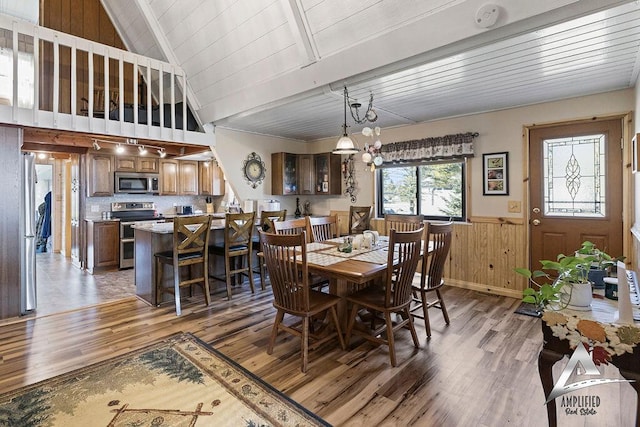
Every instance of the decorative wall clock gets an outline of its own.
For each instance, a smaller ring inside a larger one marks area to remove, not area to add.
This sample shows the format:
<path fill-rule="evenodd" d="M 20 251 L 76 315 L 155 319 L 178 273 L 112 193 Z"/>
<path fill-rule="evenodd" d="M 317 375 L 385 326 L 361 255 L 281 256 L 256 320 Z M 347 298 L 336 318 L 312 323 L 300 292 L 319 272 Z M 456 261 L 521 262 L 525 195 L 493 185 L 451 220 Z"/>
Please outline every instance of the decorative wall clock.
<path fill-rule="evenodd" d="M 262 183 L 265 177 L 266 168 L 264 163 L 261 158 L 257 153 L 253 152 L 248 155 L 246 160 L 244 160 L 242 169 L 245 178 L 248 184 L 255 188 Z"/>

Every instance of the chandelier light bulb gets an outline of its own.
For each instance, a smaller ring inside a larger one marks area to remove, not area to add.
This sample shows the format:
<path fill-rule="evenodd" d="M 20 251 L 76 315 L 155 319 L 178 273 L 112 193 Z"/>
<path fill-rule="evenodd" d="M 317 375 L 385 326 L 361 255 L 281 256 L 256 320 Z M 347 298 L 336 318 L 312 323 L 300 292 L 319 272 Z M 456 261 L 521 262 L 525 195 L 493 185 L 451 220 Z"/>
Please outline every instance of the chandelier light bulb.
<path fill-rule="evenodd" d="M 374 129 L 375 134 L 376 136 L 380 136 L 381 132 L 381 128 L 377 126 Z"/>
<path fill-rule="evenodd" d="M 368 121 L 372 122 L 376 121 L 378 117 L 376 112 L 372 109 L 371 109 L 366 112 L 366 117 Z"/>
<path fill-rule="evenodd" d="M 372 161 L 372 157 L 370 153 L 368 152 L 364 152 L 362 156 L 362 161 L 366 163 L 370 163 Z"/>
<path fill-rule="evenodd" d="M 368 137 L 372 135 L 372 129 L 369 127 L 364 127 L 362 130 L 362 135 Z"/>
<path fill-rule="evenodd" d="M 378 138 L 374 143 L 374 147 L 377 151 L 378 150 L 382 147 L 382 143 L 381 142 Z"/>

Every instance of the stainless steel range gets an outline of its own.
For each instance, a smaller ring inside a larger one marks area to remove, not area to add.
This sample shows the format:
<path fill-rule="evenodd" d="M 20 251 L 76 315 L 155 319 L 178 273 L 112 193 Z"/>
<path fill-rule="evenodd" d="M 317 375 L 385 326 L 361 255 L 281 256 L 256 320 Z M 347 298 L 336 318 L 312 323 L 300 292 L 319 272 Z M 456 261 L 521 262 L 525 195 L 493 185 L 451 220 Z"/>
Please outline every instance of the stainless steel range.
<path fill-rule="evenodd" d="M 163 216 L 158 214 L 154 202 L 115 202 L 111 204 L 111 214 L 113 218 L 120 219 L 120 260 L 119 269 L 132 268 L 134 265 L 134 255 L 135 251 L 134 230 L 131 226 L 135 224 L 165 222 Z"/>

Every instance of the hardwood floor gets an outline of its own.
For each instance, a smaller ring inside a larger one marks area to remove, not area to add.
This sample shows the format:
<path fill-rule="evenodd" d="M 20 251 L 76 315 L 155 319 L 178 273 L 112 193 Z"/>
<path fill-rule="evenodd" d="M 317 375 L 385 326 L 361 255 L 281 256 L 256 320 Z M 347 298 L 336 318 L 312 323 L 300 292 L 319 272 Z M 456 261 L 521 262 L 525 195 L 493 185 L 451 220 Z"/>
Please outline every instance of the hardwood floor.
<path fill-rule="evenodd" d="M 102 271 L 92 275 L 73 266 L 70 260 L 59 253 L 46 252 L 36 254 L 37 310 L 28 317 L 43 316 L 117 300 L 135 295 L 135 289 L 133 269 Z"/>
<path fill-rule="evenodd" d="M 134 297 L 80 310 L 49 316 L 0 322 L 0 392 L 10 390 L 136 349 L 174 333 L 189 332 L 208 343 L 272 385 L 334 425 L 357 426 L 503 426 L 546 426 L 546 408 L 537 370 L 537 357 L 542 341 L 539 319 L 513 314 L 517 300 L 448 287 L 444 290 L 452 325 L 446 327 L 438 310 L 432 312 L 432 339 L 427 341 L 422 321 L 416 320 L 421 349 L 414 349 L 408 331 L 399 332 L 396 347 L 399 366 L 391 369 L 387 348 L 354 339 L 348 351 L 342 351 L 336 343 L 329 343 L 310 353 L 310 365 L 307 374 L 300 373 L 299 340 L 284 334 L 279 335 L 273 355 L 265 353 L 275 313 L 270 288 L 252 295 L 246 285 L 234 289 L 234 298 L 227 302 L 222 284 L 214 290 L 212 306 L 206 308 L 201 297 L 185 298 L 182 317 L 176 318 L 173 303 L 156 309 Z M 606 420 L 584 417 L 558 417 L 568 422 L 559 425 L 633 425 L 618 415 L 614 407 L 622 401 L 632 414 L 635 407 L 634 393 L 627 383 L 617 389 L 593 388 L 589 394 L 596 394 L 611 404 Z"/>

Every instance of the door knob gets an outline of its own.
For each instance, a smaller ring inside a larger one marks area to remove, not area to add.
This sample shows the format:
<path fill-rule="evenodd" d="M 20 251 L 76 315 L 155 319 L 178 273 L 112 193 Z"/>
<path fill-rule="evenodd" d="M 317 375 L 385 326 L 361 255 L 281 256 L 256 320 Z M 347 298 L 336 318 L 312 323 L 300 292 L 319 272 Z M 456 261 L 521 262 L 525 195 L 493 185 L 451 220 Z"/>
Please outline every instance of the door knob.
<path fill-rule="evenodd" d="M 534 219 L 532 222 L 533 225 L 536 226 L 540 225 L 541 221 L 538 219 Z"/>
<path fill-rule="evenodd" d="M 533 213 L 540 213 L 540 208 L 536 207 L 532 209 Z"/>

